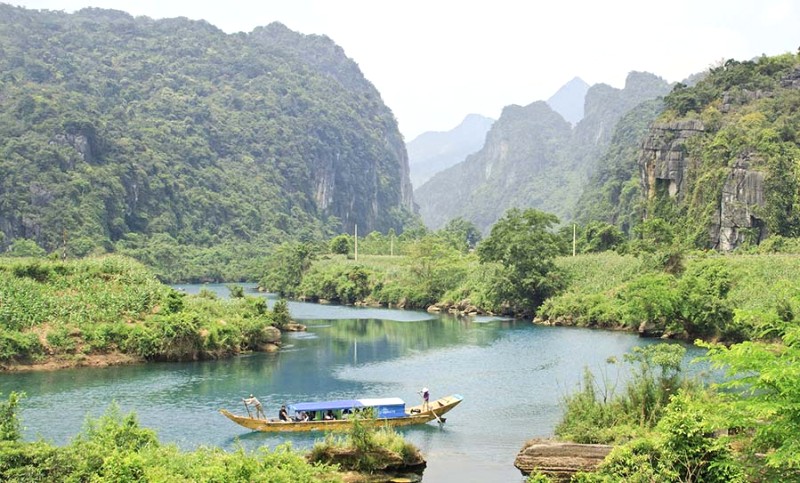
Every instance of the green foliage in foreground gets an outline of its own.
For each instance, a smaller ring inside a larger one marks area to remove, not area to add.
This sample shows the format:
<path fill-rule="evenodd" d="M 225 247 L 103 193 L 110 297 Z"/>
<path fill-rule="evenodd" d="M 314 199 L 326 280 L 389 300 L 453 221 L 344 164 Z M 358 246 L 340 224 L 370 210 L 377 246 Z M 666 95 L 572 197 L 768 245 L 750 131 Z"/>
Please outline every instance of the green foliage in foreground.
<path fill-rule="evenodd" d="M 54 481 L 108 481 L 123 482 L 146 481 L 182 481 L 205 482 L 238 481 L 266 481 L 280 483 L 341 481 L 331 468 L 324 465 L 307 463 L 304 457 L 286 444 L 272 450 L 263 447 L 250 453 L 241 447 L 230 453 L 216 448 L 202 448 L 189 452 L 182 451 L 173 445 L 161 445 L 152 430 L 140 427 L 135 414 L 122 415 L 113 403 L 106 413 L 98 419 L 88 420 L 83 431 L 69 444 L 63 447 L 57 447 L 42 441 L 28 443 L 17 440 L 0 440 L 0 480 L 11 482 Z"/>
<path fill-rule="evenodd" d="M 631 353 L 625 355 L 625 361 L 630 366 L 630 376 L 623 390 L 617 393 L 620 375 L 619 369 L 613 379 L 605 372 L 600 383 L 588 368 L 579 391 L 566 397 L 564 417 L 555 430 L 556 435 L 563 439 L 581 443 L 617 443 L 647 432 L 659 422 L 672 395 L 688 384 L 681 375 L 681 362 L 686 350 L 682 346 L 674 344 L 656 344 L 648 346 L 634 348 Z M 617 360 L 608 360 L 609 365 L 617 365 Z"/>
<path fill-rule="evenodd" d="M 729 346 L 703 343 L 709 350 L 705 357 L 714 368 L 726 371 L 722 380 L 703 388 L 696 385 L 685 386 L 668 397 L 669 401 L 649 424 L 636 434 L 629 433 L 627 425 L 641 413 L 635 405 L 624 408 L 614 397 L 609 402 L 596 396 L 587 386 L 567 399 L 567 411 L 559 428 L 560 436 L 576 439 L 597 434 L 613 435 L 607 440 L 624 443 L 614 448 L 595 473 L 575 475 L 573 482 L 643 482 L 666 481 L 705 482 L 745 482 L 800 481 L 800 419 L 797 409 L 800 404 L 800 328 L 796 325 L 786 329 L 780 339 L 772 342 L 745 342 Z M 624 393 L 641 392 L 642 378 L 634 376 Z M 653 362 L 671 360 L 671 355 L 664 358 L 652 358 Z"/>
<path fill-rule="evenodd" d="M 309 461 L 322 464 L 338 464 L 341 469 L 370 473 L 390 466 L 405 465 L 416 465 L 420 463 L 421 457 L 418 450 L 408 442 L 390 426 L 378 428 L 364 424 L 358 419 L 354 419 L 350 430 L 343 436 L 339 436 L 329 433 L 323 441 L 318 441 L 314 446 L 308 457 Z"/>
<path fill-rule="evenodd" d="M 720 483 L 752 481 L 763 481 L 746 479 L 744 467 L 730 444 L 730 438 L 715 435 L 721 420 L 714 405 L 714 398 L 698 393 L 681 390 L 671 398 L 662 418 L 651 433 L 614 448 L 594 474 L 577 474 L 572 482 L 594 483 L 675 481 Z"/>
<path fill-rule="evenodd" d="M 21 433 L 20 422 L 17 414 L 17 410 L 20 398 L 25 396 L 23 394 L 12 392 L 9 396 L 7 401 L 0 403 L 0 441 L 18 441 L 21 437 Z"/>
<path fill-rule="evenodd" d="M 710 349 L 708 357 L 717 368 L 725 369 L 728 379 L 719 385 L 725 396 L 717 408 L 720 414 L 724 414 L 730 427 L 737 428 L 734 439 L 745 448 L 744 457 L 749 465 L 760 467 L 774 480 L 793 481 L 800 479 L 800 380 L 800 327 L 794 326 L 785 330 L 781 341 L 776 343 L 756 342 L 746 342 L 729 347 L 718 345 L 705 345 Z"/>
<path fill-rule="evenodd" d="M 107 256 L 76 261 L 61 261 L 30 259 L 0 259 L 0 363 L 17 362 L 35 362 L 50 357 L 78 361 L 86 355 L 120 353 L 151 360 L 187 360 L 220 357 L 258 348 L 263 344 L 276 340 L 272 314 L 268 312 L 265 300 L 251 297 L 237 298 L 225 301 L 200 297 L 186 296 L 158 282 L 152 274 L 139 263 L 125 257 Z"/>
<path fill-rule="evenodd" d="M 626 481 L 641 482 L 664 481 L 711 482 L 744 481 L 745 469 L 741 456 L 732 449 L 731 439 L 718 431 L 731 422 L 718 408 L 723 399 L 719 395 L 683 378 L 680 373 L 682 358 L 686 350 L 681 346 L 662 343 L 635 349 L 625 357 L 632 366 L 632 374 L 621 392 L 616 393 L 616 382 L 606 378 L 600 387 L 588 370 L 583 388 L 566 398 L 566 412 L 555 433 L 563 439 L 586 443 L 605 443 L 618 444 L 594 474 L 576 474 L 572 482 L 611 482 Z"/>

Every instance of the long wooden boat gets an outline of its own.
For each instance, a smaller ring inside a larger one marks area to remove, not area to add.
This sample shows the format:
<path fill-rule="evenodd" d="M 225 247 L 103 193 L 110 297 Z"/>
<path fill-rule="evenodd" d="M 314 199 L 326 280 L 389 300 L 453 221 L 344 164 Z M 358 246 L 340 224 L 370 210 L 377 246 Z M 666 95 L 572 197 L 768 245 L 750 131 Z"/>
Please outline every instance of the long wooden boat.
<path fill-rule="evenodd" d="M 239 425 L 254 431 L 273 432 L 326 431 L 340 431 L 349 429 L 354 418 L 370 407 L 374 417 L 360 419 L 363 424 L 382 426 L 387 425 L 394 427 L 421 424 L 436 421 L 443 425 L 445 418 L 441 417 L 459 404 L 463 399 L 462 395 L 455 394 L 430 402 L 427 410 L 423 410 L 423 406 L 419 405 L 406 408 L 404 402 L 397 398 L 347 400 L 292 404 L 287 408 L 297 416 L 304 412 L 315 415 L 313 419 L 306 421 L 281 421 L 277 419 L 262 419 L 233 414 L 222 408 L 219 412 Z M 323 420 L 324 414 L 329 411 L 333 412 L 337 419 Z"/>

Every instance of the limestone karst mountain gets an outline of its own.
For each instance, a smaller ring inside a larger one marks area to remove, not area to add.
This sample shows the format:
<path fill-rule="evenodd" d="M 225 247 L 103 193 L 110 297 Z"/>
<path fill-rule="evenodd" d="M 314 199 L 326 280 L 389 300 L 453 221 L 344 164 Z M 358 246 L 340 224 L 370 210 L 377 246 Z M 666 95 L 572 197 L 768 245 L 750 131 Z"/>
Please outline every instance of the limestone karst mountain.
<path fill-rule="evenodd" d="M 406 144 L 408 154 L 412 185 L 417 188 L 437 173 L 453 165 L 465 160 L 467 156 L 478 151 L 483 145 L 488 131 L 494 120 L 477 114 L 468 114 L 460 124 L 451 130 L 443 132 L 425 132 Z"/>
<path fill-rule="evenodd" d="M 406 152 L 395 118 L 372 85 L 338 45 L 325 36 L 299 34 L 277 23 L 246 33 L 227 34 L 205 22 L 182 18 L 155 20 L 118 11 L 89 8 L 73 13 L 29 10 L 0 3 L 0 225 L 0 250 L 18 239 L 29 238 L 48 250 L 64 248 L 74 255 L 113 249 L 121 241 L 138 246 L 154 237 L 168 245 L 211 247 L 220 243 L 248 243 L 261 247 L 285 240 L 349 230 L 357 223 L 362 231 L 400 229 L 414 208 Z"/>
<path fill-rule="evenodd" d="M 532 207 L 558 215 L 562 221 L 571 219 L 578 199 L 590 175 L 595 171 L 597 162 L 611 141 L 615 126 L 621 117 L 640 103 L 666 94 L 669 89 L 667 82 L 652 74 L 631 72 L 622 90 L 603 84 L 592 86 L 586 93 L 583 118 L 574 128 L 545 102 L 539 101 L 524 107 L 508 105 L 489 131 L 484 147 L 461 163 L 441 172 L 415 191 L 415 201 L 427 226 L 438 228 L 454 217 L 463 217 L 485 231 L 508 209 Z"/>
<path fill-rule="evenodd" d="M 585 96 L 591 86 L 577 76 L 563 86 L 545 102 L 555 111 L 559 113 L 562 117 L 573 125 L 575 125 L 584 117 L 584 108 Z"/>

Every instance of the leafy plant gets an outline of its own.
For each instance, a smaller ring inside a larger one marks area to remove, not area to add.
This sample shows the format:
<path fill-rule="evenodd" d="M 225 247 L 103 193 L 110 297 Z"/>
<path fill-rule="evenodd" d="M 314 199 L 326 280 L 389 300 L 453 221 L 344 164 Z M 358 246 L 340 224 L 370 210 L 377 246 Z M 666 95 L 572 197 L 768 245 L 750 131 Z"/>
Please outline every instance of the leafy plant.
<path fill-rule="evenodd" d="M 477 253 L 482 264 L 497 263 L 503 267 L 503 273 L 495 282 L 493 289 L 495 303 L 507 303 L 513 305 L 516 313 L 532 313 L 548 297 L 554 294 L 563 287 L 563 277 L 554 263 L 554 259 L 562 250 L 559 237 L 549 230 L 559 221 L 555 216 L 532 209 L 523 210 L 511 209 L 493 226 L 490 234 L 478 247 Z"/>
<path fill-rule="evenodd" d="M 19 418 L 17 412 L 20 400 L 25 394 L 12 391 L 5 402 L 0 403 L 0 441 L 9 441 L 14 442 L 21 439 L 21 430 Z"/>

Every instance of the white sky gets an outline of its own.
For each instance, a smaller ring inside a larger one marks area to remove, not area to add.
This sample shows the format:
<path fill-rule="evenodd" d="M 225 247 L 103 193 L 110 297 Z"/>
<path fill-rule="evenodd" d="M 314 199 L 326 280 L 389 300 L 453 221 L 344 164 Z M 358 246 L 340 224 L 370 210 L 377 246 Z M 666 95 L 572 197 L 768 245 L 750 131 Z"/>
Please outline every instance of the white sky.
<path fill-rule="evenodd" d="M 546 99 L 576 75 L 590 84 L 603 82 L 621 88 L 628 71 L 649 71 L 674 82 L 727 58 L 741 60 L 796 51 L 800 45 L 800 3 L 793 0 L 676 0 L 653 2 L 646 0 L 492 0 L 408 0 L 391 2 L 368 0 L 4 0 L 27 8 L 72 11 L 89 6 L 115 9 L 156 18 L 183 16 L 193 19 L 203 19 L 227 32 L 248 31 L 278 20 L 294 31 L 328 35 L 358 64 L 366 77 L 375 85 L 395 115 L 407 142 L 425 131 L 446 131 L 456 126 L 470 112 L 498 118 L 503 107 Z"/>

